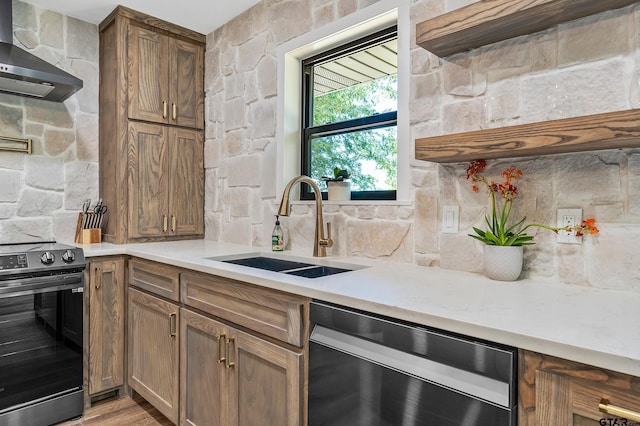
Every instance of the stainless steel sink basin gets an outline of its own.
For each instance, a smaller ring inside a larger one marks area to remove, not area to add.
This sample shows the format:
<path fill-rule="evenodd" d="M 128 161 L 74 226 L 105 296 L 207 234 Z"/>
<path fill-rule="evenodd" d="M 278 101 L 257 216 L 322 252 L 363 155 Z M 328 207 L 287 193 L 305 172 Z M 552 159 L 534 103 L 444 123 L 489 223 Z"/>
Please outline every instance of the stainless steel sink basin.
<path fill-rule="evenodd" d="M 332 262 L 328 265 L 326 259 L 321 262 L 325 264 L 317 264 L 309 263 L 293 258 L 286 259 L 279 256 L 271 256 L 259 253 L 253 253 L 249 254 L 215 257 L 208 257 L 207 259 L 244 266 L 308 278 L 316 278 L 352 271 L 352 270 L 364 268 L 364 266 L 339 264 Z"/>

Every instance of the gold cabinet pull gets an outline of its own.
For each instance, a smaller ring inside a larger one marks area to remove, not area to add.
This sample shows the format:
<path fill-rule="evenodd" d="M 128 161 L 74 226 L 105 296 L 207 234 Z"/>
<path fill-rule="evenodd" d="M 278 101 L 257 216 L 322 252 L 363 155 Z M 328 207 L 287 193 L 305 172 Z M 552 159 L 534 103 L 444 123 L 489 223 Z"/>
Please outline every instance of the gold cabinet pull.
<path fill-rule="evenodd" d="M 174 232 L 176 231 L 176 217 L 175 215 L 171 215 L 171 231 Z"/>
<path fill-rule="evenodd" d="M 598 406 L 600 411 L 617 417 L 625 418 L 628 420 L 635 422 L 640 422 L 640 413 L 624 408 L 611 405 L 609 400 L 602 398 Z"/>
<path fill-rule="evenodd" d="M 176 335 L 176 317 L 177 319 L 176 313 L 173 313 L 169 314 L 169 337 L 175 337 Z"/>
<path fill-rule="evenodd" d="M 172 117 L 174 121 L 177 119 L 177 105 L 174 103 L 172 103 Z"/>
<path fill-rule="evenodd" d="M 235 362 L 231 362 L 230 359 L 230 354 L 231 350 L 230 348 L 232 344 L 235 345 L 235 338 L 226 338 L 226 357 L 225 364 L 227 368 L 231 368 L 235 366 Z"/>
<path fill-rule="evenodd" d="M 168 228 L 168 220 L 167 215 L 163 215 L 163 232 L 167 232 Z"/>
<path fill-rule="evenodd" d="M 94 272 L 95 270 L 95 289 L 100 289 L 101 287 L 102 276 L 101 273 L 101 268 L 99 267 L 95 267 Z"/>
<path fill-rule="evenodd" d="M 224 355 L 223 357 L 222 349 L 223 343 L 226 339 L 226 335 L 225 334 L 221 334 L 217 336 L 218 352 L 218 363 L 222 363 L 226 361 L 226 357 Z"/>
<path fill-rule="evenodd" d="M 167 118 L 167 102 L 165 101 L 162 102 L 163 106 L 163 112 L 162 116 L 164 120 L 165 119 Z"/>

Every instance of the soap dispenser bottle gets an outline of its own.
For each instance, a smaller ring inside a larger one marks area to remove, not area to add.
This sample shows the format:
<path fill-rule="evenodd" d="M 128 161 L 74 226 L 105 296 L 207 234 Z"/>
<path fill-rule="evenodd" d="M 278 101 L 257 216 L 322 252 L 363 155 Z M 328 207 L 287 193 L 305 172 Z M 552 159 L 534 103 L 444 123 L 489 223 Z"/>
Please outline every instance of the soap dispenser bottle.
<path fill-rule="evenodd" d="M 279 215 L 275 215 L 276 219 L 275 225 L 272 232 L 272 251 L 284 251 L 284 236 L 282 228 L 279 221 Z"/>

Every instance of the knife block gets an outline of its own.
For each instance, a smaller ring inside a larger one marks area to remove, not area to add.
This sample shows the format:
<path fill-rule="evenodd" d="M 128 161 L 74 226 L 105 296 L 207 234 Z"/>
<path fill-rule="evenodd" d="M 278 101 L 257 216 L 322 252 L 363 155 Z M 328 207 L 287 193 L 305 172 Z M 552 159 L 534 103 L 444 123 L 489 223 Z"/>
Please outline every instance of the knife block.
<path fill-rule="evenodd" d="M 101 228 L 96 228 L 82 229 L 83 215 L 82 213 L 79 213 L 76 227 L 75 238 L 75 242 L 81 244 L 92 244 L 101 242 Z"/>

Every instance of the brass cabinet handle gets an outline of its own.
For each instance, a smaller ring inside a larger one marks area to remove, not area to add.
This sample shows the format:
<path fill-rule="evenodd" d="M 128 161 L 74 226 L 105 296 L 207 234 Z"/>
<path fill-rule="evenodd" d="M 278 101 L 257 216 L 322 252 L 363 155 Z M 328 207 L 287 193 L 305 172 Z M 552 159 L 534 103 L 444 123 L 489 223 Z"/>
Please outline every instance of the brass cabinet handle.
<path fill-rule="evenodd" d="M 99 267 L 95 267 L 95 289 L 100 289 L 102 284 L 101 281 L 102 277 L 101 272 L 101 268 Z"/>
<path fill-rule="evenodd" d="M 171 215 L 171 231 L 174 232 L 176 231 L 176 217 L 175 215 Z"/>
<path fill-rule="evenodd" d="M 224 355 L 223 357 L 222 350 L 222 345 L 226 338 L 226 334 L 221 334 L 217 336 L 218 350 L 218 363 L 222 363 L 226 361 L 226 359 Z"/>
<path fill-rule="evenodd" d="M 173 313 L 169 314 L 169 337 L 175 337 L 176 335 L 176 317 L 177 319 L 176 313 Z"/>
<path fill-rule="evenodd" d="M 172 103 L 172 117 L 174 121 L 177 119 L 177 105 L 174 103 Z"/>
<path fill-rule="evenodd" d="M 610 404 L 609 400 L 602 398 L 598 406 L 600 411 L 611 415 L 623 418 L 635 422 L 640 422 L 640 413 L 627 409 L 620 407 L 615 406 Z"/>
<path fill-rule="evenodd" d="M 233 343 L 235 346 L 235 338 L 226 338 L 226 357 L 225 364 L 227 368 L 231 368 L 235 366 L 235 362 L 231 362 L 230 359 L 230 348 Z"/>
<path fill-rule="evenodd" d="M 165 119 L 167 118 L 167 102 L 165 101 L 162 102 L 163 106 L 163 112 L 162 116 L 164 120 Z"/>
<path fill-rule="evenodd" d="M 168 228 L 168 220 L 167 215 L 163 215 L 163 232 L 167 232 Z"/>

